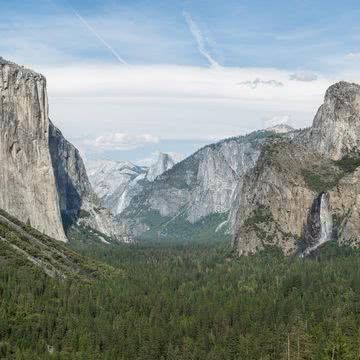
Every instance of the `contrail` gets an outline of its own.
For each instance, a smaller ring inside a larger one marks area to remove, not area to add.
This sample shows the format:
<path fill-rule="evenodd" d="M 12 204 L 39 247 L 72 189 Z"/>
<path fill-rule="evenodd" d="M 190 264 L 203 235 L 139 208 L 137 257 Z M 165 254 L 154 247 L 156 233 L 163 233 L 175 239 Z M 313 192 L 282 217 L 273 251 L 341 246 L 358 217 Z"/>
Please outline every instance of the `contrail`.
<path fill-rule="evenodd" d="M 213 58 L 206 48 L 203 35 L 200 29 L 196 23 L 195 23 L 190 14 L 185 11 L 184 10 L 183 14 L 190 31 L 192 34 L 197 43 L 199 52 L 207 59 L 211 66 L 220 66 L 218 62 Z"/>
<path fill-rule="evenodd" d="M 67 0 L 65 0 L 65 1 L 74 14 L 87 29 L 105 46 L 120 63 L 124 64 L 128 64 L 106 41 L 102 38 L 92 26 L 79 14 Z M 53 0 L 47 0 L 50 2 L 55 6 L 57 6 L 56 2 Z"/>
<path fill-rule="evenodd" d="M 71 7 L 72 10 L 77 17 L 84 26 L 101 42 L 115 57 L 120 63 L 124 64 L 128 64 L 109 44 L 105 41 L 89 23 L 73 8 Z"/>

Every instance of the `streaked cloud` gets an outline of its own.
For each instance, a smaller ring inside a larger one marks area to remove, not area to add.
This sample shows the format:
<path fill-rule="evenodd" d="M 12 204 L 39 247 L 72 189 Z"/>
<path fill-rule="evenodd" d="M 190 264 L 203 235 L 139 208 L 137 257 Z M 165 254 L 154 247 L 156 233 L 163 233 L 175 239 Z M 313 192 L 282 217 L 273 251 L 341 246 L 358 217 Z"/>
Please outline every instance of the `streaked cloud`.
<path fill-rule="evenodd" d="M 75 15 L 84 26 L 102 43 L 118 61 L 122 64 L 127 64 L 127 63 L 117 52 L 100 34 L 96 31 L 94 27 L 90 25 L 90 23 L 73 8 L 72 9 L 72 10 Z"/>
<path fill-rule="evenodd" d="M 219 66 L 219 63 L 214 59 L 210 53 L 206 48 L 205 41 L 205 39 L 199 27 L 188 12 L 184 11 L 183 14 L 187 24 L 197 44 L 199 52 L 205 57 L 211 66 Z"/>

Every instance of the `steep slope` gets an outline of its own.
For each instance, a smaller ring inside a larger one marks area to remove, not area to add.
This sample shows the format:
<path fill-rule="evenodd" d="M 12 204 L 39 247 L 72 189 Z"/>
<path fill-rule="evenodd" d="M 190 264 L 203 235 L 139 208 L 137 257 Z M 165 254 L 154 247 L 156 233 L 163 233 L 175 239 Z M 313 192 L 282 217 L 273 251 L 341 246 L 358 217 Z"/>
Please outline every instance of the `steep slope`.
<path fill-rule="evenodd" d="M 128 240 L 123 234 L 123 230 L 118 224 L 113 221 L 112 215 L 108 209 L 103 208 L 89 181 L 83 161 L 77 149 L 63 137 L 62 133 L 50 122 L 50 128 L 49 143 L 52 162 L 54 170 L 64 228 L 67 232 L 72 225 L 77 225 L 90 228 L 111 238 L 121 241 Z"/>
<path fill-rule="evenodd" d="M 292 140 L 273 141 L 264 147 L 255 167 L 247 173 L 241 186 L 238 190 L 237 206 L 233 207 L 231 218 L 236 219 L 234 223 L 234 247 L 239 254 L 253 253 L 268 246 L 278 246 L 287 254 L 299 253 L 307 254 L 319 248 L 323 243 L 333 239 L 344 244 L 359 245 L 360 226 L 358 222 L 359 175 L 360 157 L 359 153 L 360 123 L 360 109 L 358 105 L 360 94 L 360 86 L 341 82 L 332 86 L 327 90 L 324 102 L 314 119 L 313 126 L 300 132 Z"/>
<path fill-rule="evenodd" d="M 0 209 L 0 266 L 7 266 L 26 267 L 30 269 L 35 268 L 40 269 L 51 277 L 62 279 L 73 278 L 85 280 L 105 275 L 110 273 L 111 268 L 81 256 L 73 252 L 62 244 L 47 236 L 39 232 L 30 226 L 19 221 L 4 211 Z"/>
<path fill-rule="evenodd" d="M 262 147 L 267 141 L 269 137 L 275 136 L 273 132 L 267 131 L 259 131 L 248 135 L 224 140 L 218 143 L 204 147 L 159 176 L 152 182 L 140 182 L 142 189 L 140 193 L 134 197 L 127 209 L 118 217 L 119 221 L 135 232 L 135 236 L 145 238 L 171 238 L 180 239 L 197 237 L 206 229 L 208 237 L 210 232 L 213 237 L 217 237 L 216 231 L 220 231 L 223 237 L 226 227 L 226 218 L 232 204 L 234 192 L 243 175 L 255 165 Z M 289 136 L 285 134 L 279 136 Z"/>
<path fill-rule="evenodd" d="M 48 144 L 49 138 L 48 104 L 46 89 L 46 81 L 43 76 L 0 58 L 0 157 L 1 161 L 0 184 L 0 207 L 25 222 L 29 220 L 33 227 L 58 240 L 67 241 L 64 232 L 61 220 L 59 202 Z"/>

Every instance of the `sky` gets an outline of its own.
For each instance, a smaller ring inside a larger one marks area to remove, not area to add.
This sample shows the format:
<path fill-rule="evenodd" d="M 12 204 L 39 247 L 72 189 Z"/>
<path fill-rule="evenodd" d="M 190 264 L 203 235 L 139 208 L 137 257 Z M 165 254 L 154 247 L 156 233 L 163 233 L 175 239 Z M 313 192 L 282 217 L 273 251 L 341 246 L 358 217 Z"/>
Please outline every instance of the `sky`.
<path fill-rule="evenodd" d="M 40 72 L 47 77 L 51 119 L 78 148 L 87 159 L 114 159 L 141 162 L 160 151 L 190 154 L 206 144 L 282 123 L 298 128 L 310 126 L 317 109 L 321 104 L 327 87 L 339 80 L 360 82 L 360 7 L 357 1 L 291 0 L 236 0 L 91 0 L 0 0 L 0 56 Z"/>

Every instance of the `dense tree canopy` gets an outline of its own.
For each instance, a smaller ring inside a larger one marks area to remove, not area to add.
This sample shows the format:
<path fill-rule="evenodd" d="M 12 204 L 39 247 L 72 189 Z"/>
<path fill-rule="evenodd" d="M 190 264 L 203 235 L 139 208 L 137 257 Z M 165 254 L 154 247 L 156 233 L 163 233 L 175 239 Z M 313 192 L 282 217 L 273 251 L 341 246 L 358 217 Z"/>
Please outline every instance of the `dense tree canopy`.
<path fill-rule="evenodd" d="M 85 282 L 51 279 L 39 270 L 25 266 L 1 266 L 0 279 L 0 358 L 13 359 L 136 359 L 140 360 L 221 359 L 275 359 L 360 359 L 360 252 L 328 245 L 316 259 L 285 258 L 275 250 L 268 250 L 258 255 L 236 259 L 223 244 L 176 244 L 166 245 L 152 244 L 128 246 L 85 246 L 79 243 L 72 246 L 83 253 L 120 269 L 110 278 Z"/>

